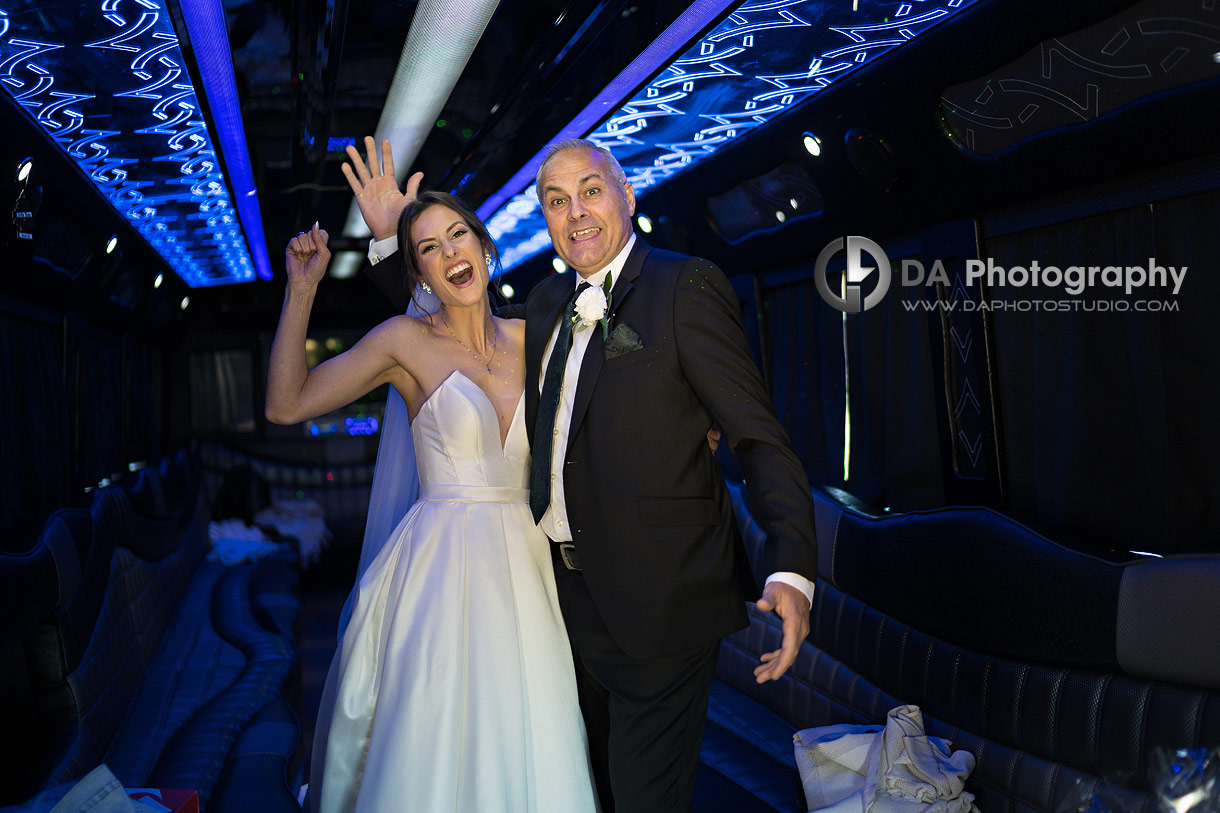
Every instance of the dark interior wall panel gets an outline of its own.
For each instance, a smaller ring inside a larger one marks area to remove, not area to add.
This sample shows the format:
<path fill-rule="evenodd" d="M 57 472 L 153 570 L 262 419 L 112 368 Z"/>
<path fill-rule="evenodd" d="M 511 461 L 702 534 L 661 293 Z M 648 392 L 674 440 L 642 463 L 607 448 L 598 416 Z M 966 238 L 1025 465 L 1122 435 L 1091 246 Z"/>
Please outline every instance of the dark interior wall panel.
<path fill-rule="evenodd" d="M 1220 516 L 1216 504 L 1220 481 L 1213 462 L 1220 443 L 1214 416 L 1220 413 L 1220 357 L 1215 352 L 1213 303 L 1220 301 L 1220 247 L 1217 236 L 1219 193 L 1212 192 L 987 239 L 988 253 L 999 266 L 1028 265 L 1032 259 L 1060 266 L 1146 266 L 1151 263 L 1188 269 L 1178 296 L 1169 288 L 1132 289 L 1093 286 L 1076 300 L 1092 309 L 1069 312 L 995 312 L 994 317 L 1012 515 L 1068 544 L 1087 549 L 1169 553 L 1214 549 L 1220 534 Z M 997 301 L 1067 297 L 1001 286 L 991 292 Z"/>

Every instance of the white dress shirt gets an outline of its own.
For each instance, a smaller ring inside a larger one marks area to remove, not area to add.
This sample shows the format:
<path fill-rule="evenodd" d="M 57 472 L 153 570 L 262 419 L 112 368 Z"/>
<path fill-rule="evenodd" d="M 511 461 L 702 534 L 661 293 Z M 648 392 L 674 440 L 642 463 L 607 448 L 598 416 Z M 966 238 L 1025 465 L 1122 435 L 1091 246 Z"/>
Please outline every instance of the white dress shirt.
<path fill-rule="evenodd" d="M 572 345 L 562 379 L 559 402 L 555 418 L 551 466 L 551 502 L 538 526 L 553 540 L 561 542 L 573 541 L 567 514 L 562 473 L 567 447 L 577 382 L 582 361 L 594 331 L 601 328 L 597 324 L 589 328 L 572 332 Z M 615 286 L 636 239 L 633 232 L 625 246 L 606 267 L 585 278 L 574 273 L 573 290 L 584 281 L 595 287 L 602 287 L 607 275 L 612 273 Z M 556 342 L 560 325 L 557 321 L 543 355 L 538 385 L 540 395 L 550 358 Z M 610 300 L 612 306 L 614 293 L 612 289 Z"/>
<path fill-rule="evenodd" d="M 368 254 L 368 258 L 371 265 L 375 265 L 398 251 L 398 240 L 396 234 L 382 240 L 370 239 Z"/>

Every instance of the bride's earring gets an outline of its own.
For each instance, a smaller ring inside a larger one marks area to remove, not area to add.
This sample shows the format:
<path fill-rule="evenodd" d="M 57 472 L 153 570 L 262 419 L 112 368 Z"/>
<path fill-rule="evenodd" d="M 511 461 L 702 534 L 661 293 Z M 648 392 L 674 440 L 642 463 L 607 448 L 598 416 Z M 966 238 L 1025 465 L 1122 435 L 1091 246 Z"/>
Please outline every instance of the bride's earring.
<path fill-rule="evenodd" d="M 492 263 L 492 258 L 490 252 L 485 252 L 484 258 L 485 260 L 485 264 L 489 269 Z"/>
<path fill-rule="evenodd" d="M 421 282 L 421 286 L 426 293 L 431 294 L 434 292 L 429 285 L 425 282 Z"/>

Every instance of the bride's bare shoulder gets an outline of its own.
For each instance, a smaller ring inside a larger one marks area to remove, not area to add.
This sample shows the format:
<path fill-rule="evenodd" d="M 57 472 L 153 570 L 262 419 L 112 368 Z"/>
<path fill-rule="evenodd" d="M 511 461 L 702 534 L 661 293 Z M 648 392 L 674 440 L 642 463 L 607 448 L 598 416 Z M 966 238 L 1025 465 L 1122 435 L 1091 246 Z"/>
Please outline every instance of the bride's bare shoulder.
<path fill-rule="evenodd" d="M 411 340 L 426 338 L 433 335 L 433 327 L 428 318 L 421 319 L 406 315 L 397 315 L 386 320 L 374 329 L 393 336 L 398 339 Z"/>
<path fill-rule="evenodd" d="M 496 321 L 500 330 L 504 332 L 514 344 L 520 344 L 524 342 L 525 330 L 525 320 L 517 318 L 502 318 L 496 317 Z"/>

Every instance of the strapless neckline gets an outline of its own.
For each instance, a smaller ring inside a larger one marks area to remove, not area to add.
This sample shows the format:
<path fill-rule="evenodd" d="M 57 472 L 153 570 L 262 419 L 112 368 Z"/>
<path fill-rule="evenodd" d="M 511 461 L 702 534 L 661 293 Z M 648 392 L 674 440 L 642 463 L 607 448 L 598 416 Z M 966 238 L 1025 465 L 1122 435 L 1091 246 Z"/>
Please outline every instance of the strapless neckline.
<path fill-rule="evenodd" d="M 435 402 L 437 394 L 448 385 L 457 377 L 466 382 L 480 397 L 474 401 L 487 407 L 490 411 L 492 420 L 498 431 L 499 427 L 499 417 L 494 404 L 486 392 L 461 371 L 455 369 L 424 401 L 414 419 L 418 421 L 428 407 Z M 523 414 L 525 393 L 523 389 L 508 428 L 499 444 L 502 453 L 506 452 L 508 441 L 512 434 L 514 428 Z"/>

